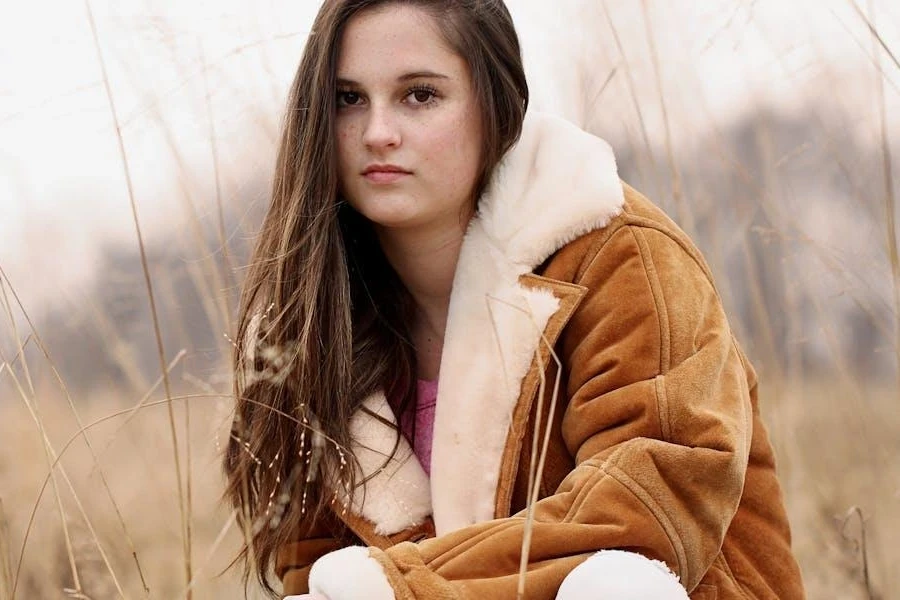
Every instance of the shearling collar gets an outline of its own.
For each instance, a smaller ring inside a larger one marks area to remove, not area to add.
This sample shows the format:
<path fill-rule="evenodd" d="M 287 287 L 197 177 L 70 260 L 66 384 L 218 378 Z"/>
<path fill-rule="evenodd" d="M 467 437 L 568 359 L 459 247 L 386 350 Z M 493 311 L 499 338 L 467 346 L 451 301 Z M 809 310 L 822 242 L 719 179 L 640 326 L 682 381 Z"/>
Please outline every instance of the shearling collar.
<path fill-rule="evenodd" d="M 367 481 L 365 495 L 353 502 L 353 510 L 375 524 L 377 534 L 392 534 L 419 523 L 432 513 L 438 535 L 493 518 L 497 484 L 510 420 L 520 394 L 520 387 L 547 323 L 559 307 L 559 300 L 548 290 L 527 288 L 518 282 L 520 276 L 530 272 L 567 243 L 588 232 L 603 227 L 623 208 L 624 194 L 610 145 L 557 117 L 531 112 L 526 118 L 520 140 L 501 163 L 464 238 L 454 280 L 443 349 L 435 421 L 430 482 L 404 439 L 391 465 L 385 468 L 385 458 L 394 448 L 395 434 L 362 410 L 355 415 L 351 427 L 356 441 L 353 448 Z M 383 393 L 367 400 L 367 405 L 385 407 Z"/>

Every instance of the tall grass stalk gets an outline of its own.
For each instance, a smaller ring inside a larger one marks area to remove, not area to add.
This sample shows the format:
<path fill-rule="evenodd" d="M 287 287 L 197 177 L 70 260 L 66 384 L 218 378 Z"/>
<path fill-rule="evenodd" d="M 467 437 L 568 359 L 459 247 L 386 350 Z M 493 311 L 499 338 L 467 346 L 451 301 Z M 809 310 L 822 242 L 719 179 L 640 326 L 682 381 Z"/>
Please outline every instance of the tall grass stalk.
<path fill-rule="evenodd" d="M 134 409 L 122 409 L 108 414 L 80 427 L 60 448 L 59 453 L 50 448 L 50 453 L 53 457 L 46 475 L 40 487 L 27 524 L 17 569 L 13 582 L 13 597 L 19 580 L 19 576 L 30 533 L 35 521 L 39 504 L 47 487 L 51 482 L 55 485 L 55 474 L 58 468 L 65 479 L 95 543 L 121 596 L 126 598 L 101 545 L 98 537 L 61 464 L 62 459 L 75 442 L 93 428 L 101 424 L 125 415 L 132 416 Z M 187 401 L 214 397 L 221 398 L 222 394 L 193 394 L 144 403 L 139 407 L 144 409 L 164 405 L 169 406 L 173 400 Z M 209 561 L 212 553 L 224 537 L 231 525 L 229 522 L 220 533 L 204 564 Z M 74 591 L 76 597 L 85 597 L 79 583 Z M 186 587 L 186 594 L 189 596 L 195 582 L 191 580 Z M 41 421 L 36 419 L 39 430 L 44 433 Z M 7 600 L 1 596 L 0 600 Z"/>
<path fill-rule="evenodd" d="M 194 581 L 190 582 L 188 588 L 193 588 L 199 581 L 199 577 L 201 573 L 212 561 L 215 554 L 237 521 L 237 512 L 233 510 L 225 524 L 221 528 L 208 549 L 206 555 L 196 568 Z M 184 595 L 186 595 L 187 589 L 186 590 Z"/>
<path fill-rule="evenodd" d="M 119 426 L 110 438 L 110 444 L 115 440 L 122 429 L 131 422 L 141 409 L 145 407 L 150 399 L 162 383 L 163 379 L 161 374 L 142 397 L 128 412 L 128 416 Z M 167 366 L 166 372 L 170 374 L 173 369 L 177 366 L 187 353 L 184 349 L 181 349 Z M 101 455 L 105 452 L 105 448 L 101 453 Z"/>
<path fill-rule="evenodd" d="M 547 383 L 545 373 L 545 363 L 538 351 L 538 368 L 541 375 L 538 391 L 538 404 L 532 443 L 532 450 L 529 468 L 529 478 L 526 519 L 523 538 L 517 596 L 517 600 L 524 600 L 526 596 L 525 583 L 533 533 L 536 505 L 540 498 L 540 483 L 542 479 L 559 396 L 562 372 L 562 363 L 554 349 L 542 332 L 541 341 L 548 349 L 549 356 L 556 365 L 556 372 L 543 436 L 539 452 L 540 428 Z"/>
<path fill-rule="evenodd" d="M 186 269 L 202 305 L 211 329 L 215 331 L 225 331 L 230 321 L 227 294 L 222 293 L 226 286 L 225 279 L 218 264 L 212 258 L 215 252 L 209 245 L 200 214 L 192 192 L 188 183 L 193 173 L 179 146 L 172 127 L 168 127 L 162 114 L 154 110 L 154 114 L 159 124 L 159 130 L 178 168 L 178 173 L 174 178 L 179 184 L 187 221 L 194 244 L 203 260 L 191 260 L 186 262 Z"/>
<path fill-rule="evenodd" d="M 106 311 L 92 298 L 80 303 L 87 310 L 92 330 L 96 332 L 98 337 L 111 347 L 111 351 L 107 353 L 121 372 L 129 389 L 140 390 L 146 389 L 149 384 L 141 370 L 135 346 L 116 332 L 116 326 L 110 314 Z"/>
<path fill-rule="evenodd" d="M 867 600 L 880 600 L 874 589 L 870 574 L 867 544 L 866 527 L 865 517 L 861 508 L 857 506 L 853 506 L 848 511 L 843 520 L 841 531 L 845 538 L 849 538 L 846 531 L 848 525 L 851 521 L 856 520 L 859 526 L 859 540 L 857 543 L 862 569 L 862 577 L 866 588 Z"/>
<path fill-rule="evenodd" d="M 630 97 L 637 119 L 644 151 L 647 155 L 651 167 L 650 172 L 656 174 L 656 163 L 641 105 L 637 91 L 637 85 L 630 68 L 624 46 L 616 26 L 609 11 L 607 0 L 603 0 L 602 4 L 605 18 L 623 63 L 625 76 Z M 656 194 L 662 193 L 662 187 L 655 175 L 651 176 L 645 173 L 641 176 L 648 181 L 652 179 L 657 189 Z M 638 167 L 643 167 L 643 161 L 637 161 Z"/>
<path fill-rule="evenodd" d="M 667 159 L 671 180 L 671 191 L 680 225 L 691 235 L 695 233 L 690 212 L 685 203 L 682 191 L 682 178 L 674 154 L 669 115 L 662 80 L 658 52 L 653 31 L 650 12 L 648 7 L 647 0 L 641 0 L 642 9 L 647 40 L 650 48 L 650 52 L 663 121 L 665 143 Z"/>
<path fill-rule="evenodd" d="M 209 124 L 209 133 L 213 172 L 213 179 L 215 186 L 215 196 L 218 220 L 219 249 L 222 253 L 226 283 L 229 290 L 236 289 L 234 278 L 234 267 L 228 245 L 228 238 L 226 232 L 219 163 L 219 159 L 215 118 L 212 105 L 212 94 L 209 84 L 208 69 L 203 68 L 203 76 L 207 113 Z M 225 293 L 224 300 L 227 314 L 229 321 L 233 313 L 230 301 L 230 293 Z M 205 65 L 206 61 L 201 37 L 199 41 L 199 49 L 202 65 Z"/>
<path fill-rule="evenodd" d="M 3 501 L 0 497 L 0 600 L 11 600 L 13 585 L 11 566 L 11 555 L 9 543 L 9 528 L 3 505 Z"/>
<path fill-rule="evenodd" d="M 873 59 L 875 61 L 876 97 L 879 118 L 883 181 L 885 196 L 885 216 L 886 240 L 892 273 L 895 333 L 895 357 L 897 368 L 896 376 L 900 381 L 900 252 L 898 252 L 898 244 L 896 220 L 896 200 L 894 190 L 892 163 L 892 154 L 888 129 L 884 80 L 886 76 L 881 67 L 882 49 L 900 69 L 900 64 L 877 30 L 874 1 L 868 0 L 869 17 L 866 22 L 872 37 Z"/>
<path fill-rule="evenodd" d="M 167 363 L 153 291 L 147 256 L 140 225 L 127 155 L 115 104 L 90 0 L 85 0 L 85 7 L 91 30 L 92 39 L 97 55 L 107 100 L 114 123 L 118 148 L 123 167 L 137 240 L 150 308 L 165 393 L 167 401 L 170 430 L 172 439 L 179 508 L 181 517 L 186 584 L 189 586 L 192 580 L 191 551 L 191 540 L 188 519 L 190 507 L 186 505 L 188 501 L 183 490 L 182 471 L 178 449 L 178 443 L 173 406 L 171 401 L 172 393 L 167 368 Z M 187 599 L 192 600 L 192 590 L 188 587 Z"/>
<path fill-rule="evenodd" d="M 192 482 L 191 419 L 191 402 L 184 402 L 185 456 L 186 465 L 185 492 L 185 504 L 184 511 L 185 531 L 186 583 L 186 597 L 190 600 L 192 593 L 192 585 L 194 580 L 193 571 L 192 543 L 193 535 L 193 490 Z"/>
<path fill-rule="evenodd" d="M 781 205 L 741 169 L 740 173 L 742 182 L 753 186 L 764 200 L 759 206 L 765 213 L 770 222 L 786 224 L 777 232 L 786 239 L 789 232 L 795 234 L 793 241 L 801 242 L 808 251 L 830 271 L 856 278 L 840 291 L 853 301 L 857 308 L 866 314 L 870 321 L 887 340 L 892 340 L 895 345 L 895 352 L 900 352 L 900 340 L 896 339 L 898 332 L 895 326 L 884 322 L 873 303 L 858 291 L 866 282 L 859 272 L 849 271 L 837 260 L 835 253 L 803 233 L 802 223 L 805 217 L 781 209 Z M 858 167 L 848 164 L 842 157 L 842 143 L 830 134 L 827 120 L 812 100 L 806 113 L 813 121 L 818 130 L 822 132 L 830 157 L 853 192 L 852 201 L 859 207 L 868 207 L 872 204 L 869 200 L 871 193 L 859 182 Z M 790 71 L 783 54 L 778 49 L 764 28 L 756 28 L 786 74 Z M 870 213 L 874 221 L 882 220 L 882 214 L 874 210 Z M 837 19 L 848 35 L 852 28 L 841 19 Z M 831 77 L 831 86 L 836 90 L 842 83 Z M 880 41 L 880 35 L 870 26 L 873 36 Z M 854 5 L 859 15 L 869 24 L 864 14 Z M 875 65 L 877 72 L 884 74 L 879 65 Z M 884 83 L 884 76 L 879 82 Z M 881 40 L 882 47 L 887 48 Z M 831 322 L 825 318 L 824 323 Z M 894 87 L 900 93 L 900 88 Z"/>

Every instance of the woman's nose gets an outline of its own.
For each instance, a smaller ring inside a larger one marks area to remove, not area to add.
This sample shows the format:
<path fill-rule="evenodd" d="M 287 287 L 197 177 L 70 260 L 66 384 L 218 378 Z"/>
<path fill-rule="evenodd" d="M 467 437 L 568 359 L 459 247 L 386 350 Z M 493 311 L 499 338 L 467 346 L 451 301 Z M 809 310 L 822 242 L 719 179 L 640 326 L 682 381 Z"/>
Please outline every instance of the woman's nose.
<path fill-rule="evenodd" d="M 373 106 L 368 112 L 368 117 L 363 135 L 363 140 L 366 146 L 373 148 L 395 147 L 400 145 L 401 138 L 398 124 L 388 108 Z"/>

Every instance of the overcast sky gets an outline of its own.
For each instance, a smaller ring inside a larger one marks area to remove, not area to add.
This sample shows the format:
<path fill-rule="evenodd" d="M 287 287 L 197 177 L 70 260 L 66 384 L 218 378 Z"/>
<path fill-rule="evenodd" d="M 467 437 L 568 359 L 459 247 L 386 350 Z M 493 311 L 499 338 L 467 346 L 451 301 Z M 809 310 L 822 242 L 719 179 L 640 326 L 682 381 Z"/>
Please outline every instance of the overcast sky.
<path fill-rule="evenodd" d="M 240 196 L 243 185 L 267 176 L 284 92 L 293 74 L 317 2 L 310 0 L 279 1 L 91 0 L 129 160 L 141 219 L 151 240 L 180 229 L 188 197 L 203 216 L 213 211 L 212 131 L 219 151 L 221 184 L 226 200 Z M 134 235 L 123 170 L 85 3 L 69 0 L 0 1 L 0 263 L 28 302 L 36 305 L 85 280 L 103 242 L 132 242 Z M 875 131 L 871 43 L 850 0 L 649 0 L 649 17 L 671 120 L 686 132 L 705 126 L 722 125 L 760 100 L 788 110 L 800 110 L 824 95 L 858 118 L 863 136 Z M 607 0 L 609 14 L 623 44 L 624 59 L 610 31 L 602 0 L 507 0 L 519 25 L 537 103 L 564 112 L 587 68 L 594 83 L 627 69 L 648 98 L 657 95 L 641 1 Z M 876 0 L 877 25 L 888 45 L 900 49 L 900 2 Z M 900 112 L 900 72 L 886 61 L 888 109 L 894 124 Z M 606 99 L 603 130 L 615 131 L 615 101 Z M 651 131 L 661 131 L 659 114 L 646 114 Z M 708 112 L 696 109 L 701 98 Z"/>

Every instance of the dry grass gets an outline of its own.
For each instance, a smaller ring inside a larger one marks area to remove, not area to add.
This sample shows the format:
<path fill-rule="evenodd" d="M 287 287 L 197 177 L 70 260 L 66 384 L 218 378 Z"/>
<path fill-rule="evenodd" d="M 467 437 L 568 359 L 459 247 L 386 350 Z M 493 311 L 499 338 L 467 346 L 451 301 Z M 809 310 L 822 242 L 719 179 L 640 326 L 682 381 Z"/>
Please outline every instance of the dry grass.
<path fill-rule="evenodd" d="M 125 425 L 129 409 L 113 396 L 92 399 L 82 407 L 82 419 L 89 424 L 119 411 L 119 416 L 89 427 L 87 435 L 96 448 L 101 449 L 95 461 L 66 410 L 46 410 L 43 416 L 45 427 L 74 485 L 63 497 L 64 511 L 60 514 L 45 486 L 48 469 L 42 458 L 42 441 L 33 429 L 21 426 L 29 420 L 23 408 L 4 407 L 0 432 L 6 446 L 16 448 L 15 454 L 4 453 L 0 473 L 11 523 L 13 561 L 19 568 L 16 598 L 58 598 L 69 588 L 91 598 L 180 598 L 186 596 L 177 488 L 170 460 L 166 410 L 159 400 L 144 408 Z M 198 509 L 193 514 L 195 598 L 232 597 L 239 585 L 234 576 L 217 577 L 234 554 L 238 540 L 227 511 L 217 501 L 223 485 L 219 477 L 218 440 L 222 426 L 227 430 L 229 412 L 221 398 L 205 397 L 193 399 L 196 428 L 193 432 L 195 468 L 190 474 Z M 68 523 L 80 586 L 75 586 L 59 520 Z M 119 510 L 127 526 L 140 567 L 136 563 L 120 522 L 113 514 Z M 93 533 L 72 505 L 76 496 L 87 509 Z M 47 407 L 62 400 L 49 391 L 41 397 Z M 109 494 L 100 484 L 100 468 L 110 482 Z M 100 556 L 101 551 L 111 556 L 109 569 Z M 36 507 L 33 523 L 29 529 L 30 512 Z M 67 447 L 63 444 L 72 438 L 76 441 Z"/>
<path fill-rule="evenodd" d="M 889 591 L 900 589 L 900 574 L 892 567 L 900 561 L 900 548 L 896 543 L 896 533 L 900 528 L 900 428 L 894 388 L 873 386 L 863 392 L 834 382 L 821 381 L 794 387 L 786 387 L 782 397 L 772 397 L 770 384 L 763 389 L 766 414 L 779 458 L 779 467 L 794 535 L 794 547 L 803 570 L 810 598 L 866 599 L 895 597 Z"/>

